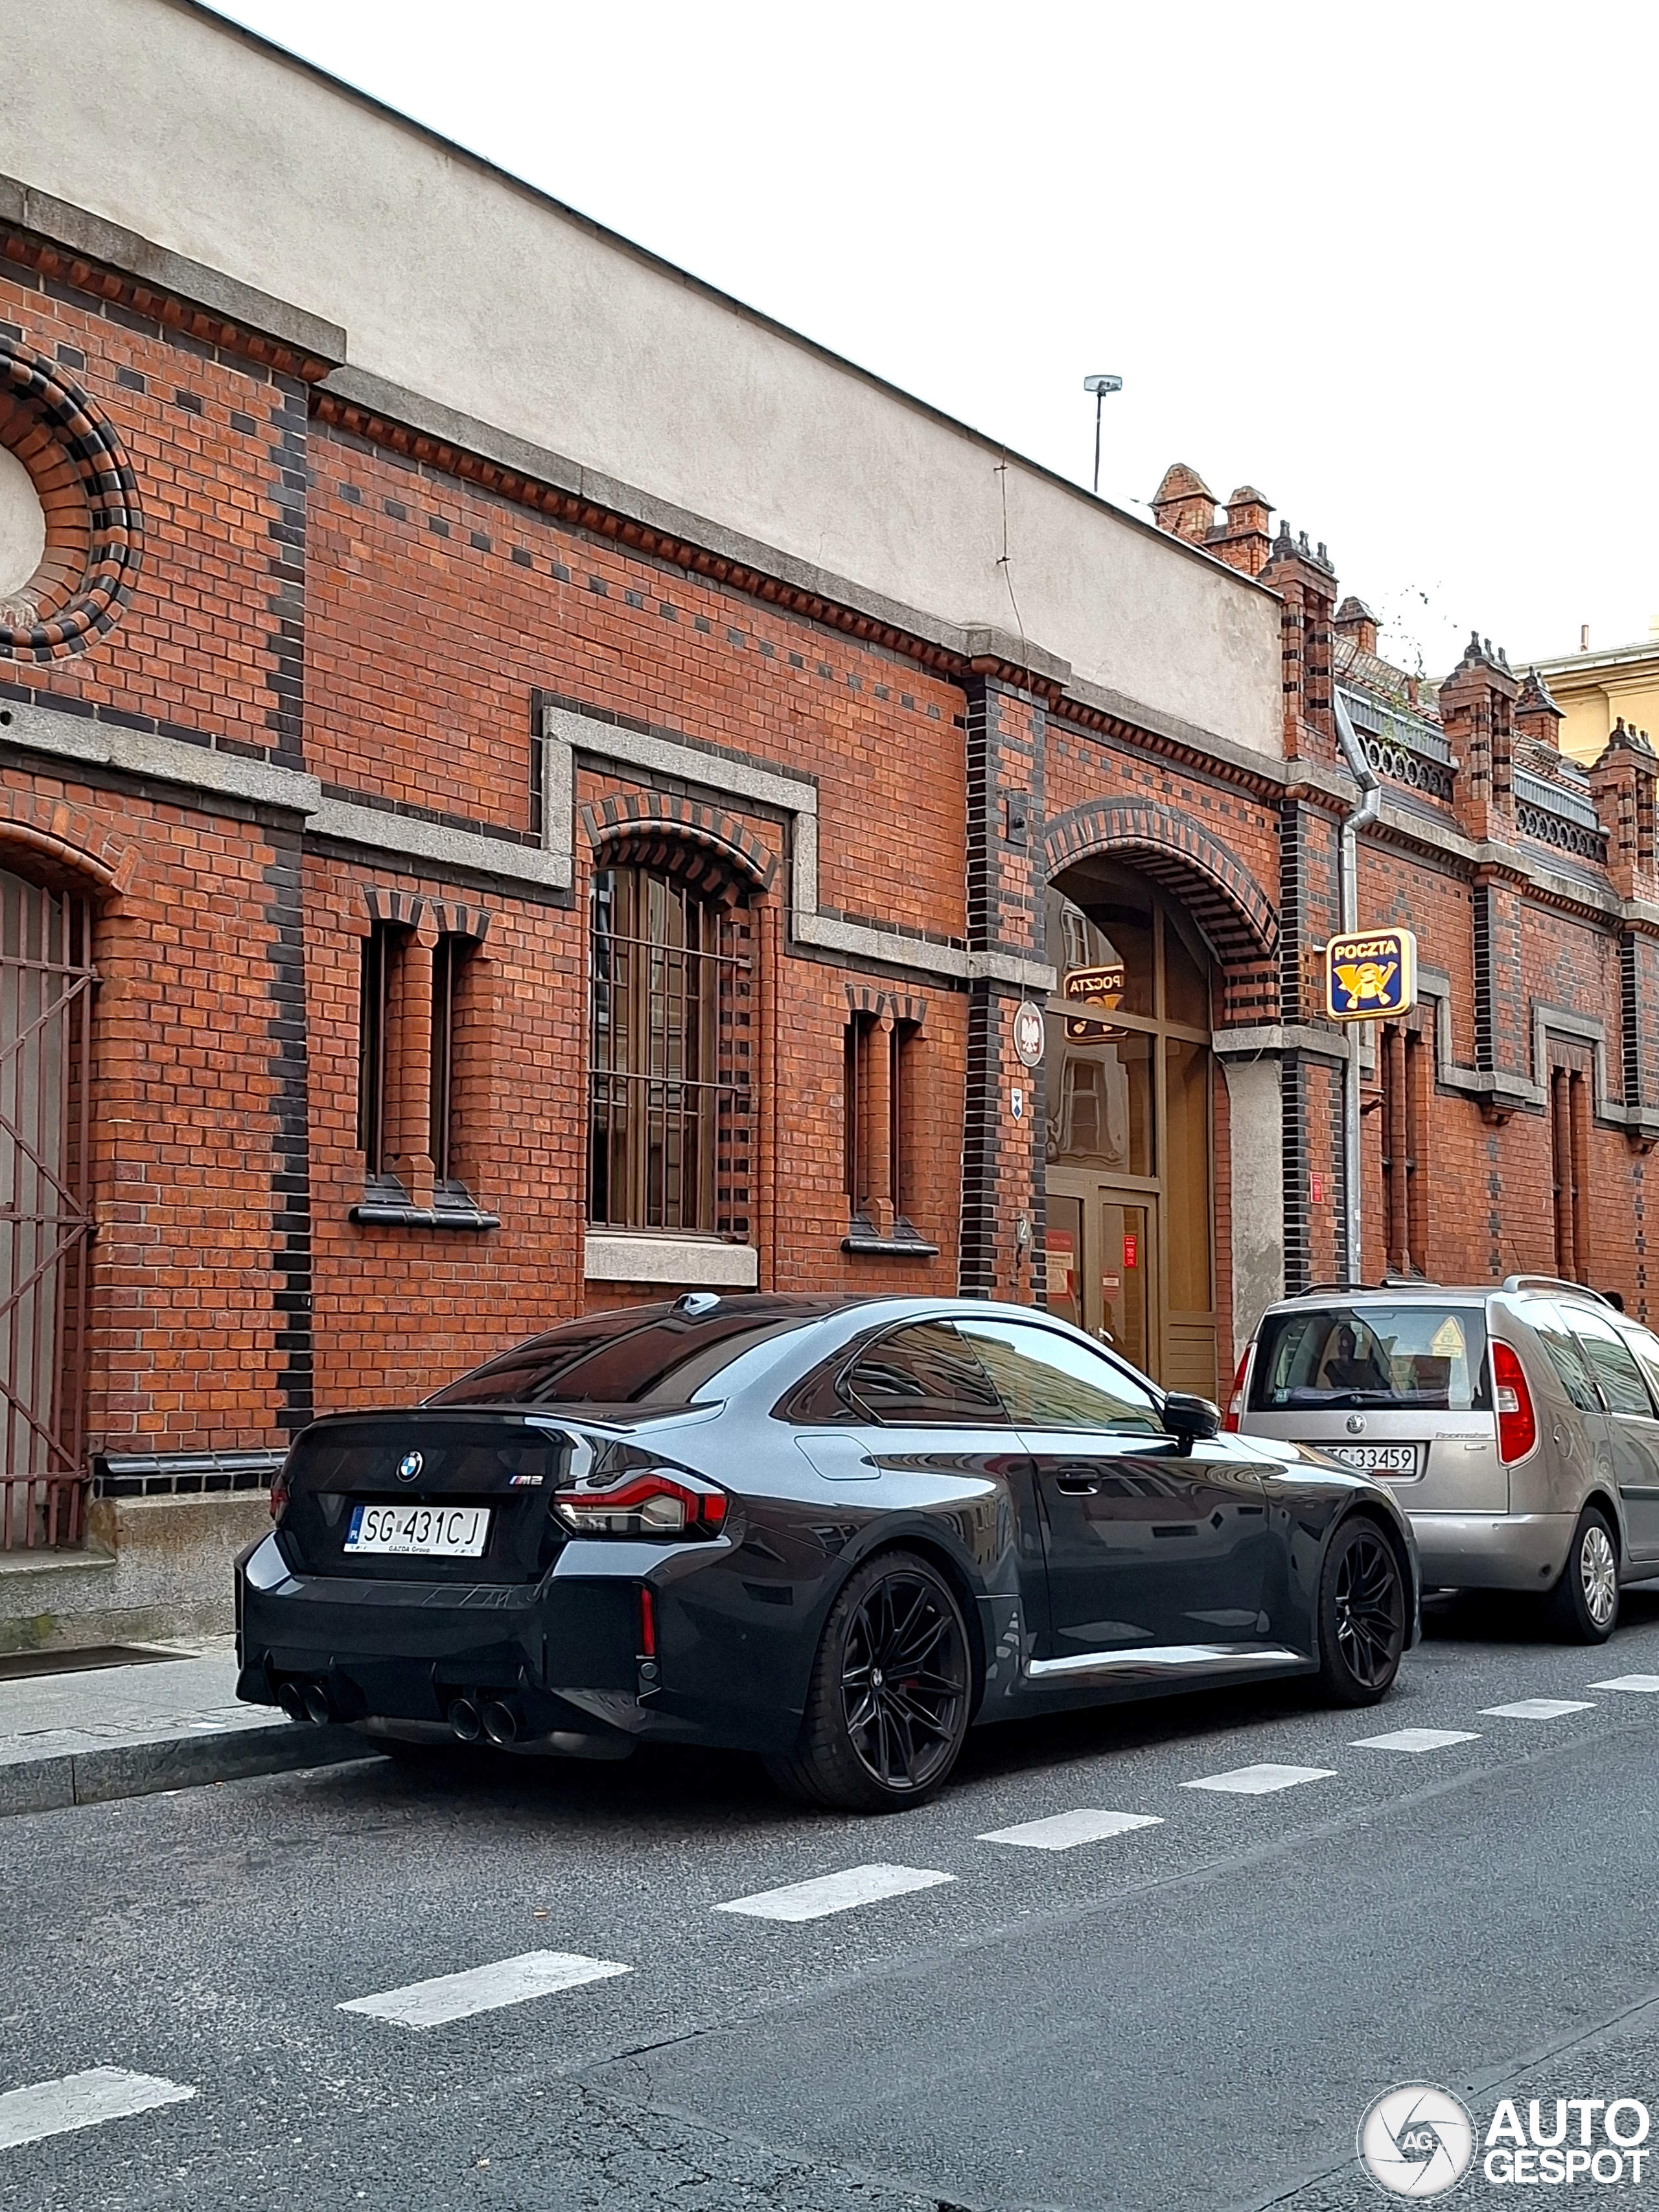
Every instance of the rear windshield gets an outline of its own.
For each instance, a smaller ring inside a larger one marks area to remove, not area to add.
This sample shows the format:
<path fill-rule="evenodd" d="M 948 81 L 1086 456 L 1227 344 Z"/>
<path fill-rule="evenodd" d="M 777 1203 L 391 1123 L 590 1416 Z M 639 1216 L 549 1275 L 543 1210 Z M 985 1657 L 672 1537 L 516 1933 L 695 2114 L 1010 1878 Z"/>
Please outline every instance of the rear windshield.
<path fill-rule="evenodd" d="M 634 1322 L 614 1313 L 565 1325 L 521 1345 L 434 1394 L 426 1403 L 434 1406 L 506 1404 L 686 1405 L 700 1393 L 718 1397 L 717 1378 L 759 1344 L 799 1328 L 811 1316 L 797 1311 L 783 1316 L 772 1305 L 760 1311 L 737 1307 L 703 1317 L 658 1310 Z"/>
<path fill-rule="evenodd" d="M 1261 1326 L 1250 1388 L 1250 1409 L 1262 1413 L 1388 1406 L 1462 1412 L 1489 1410 L 1484 1311 L 1477 1306 L 1412 1304 L 1319 1305 L 1269 1315 Z"/>

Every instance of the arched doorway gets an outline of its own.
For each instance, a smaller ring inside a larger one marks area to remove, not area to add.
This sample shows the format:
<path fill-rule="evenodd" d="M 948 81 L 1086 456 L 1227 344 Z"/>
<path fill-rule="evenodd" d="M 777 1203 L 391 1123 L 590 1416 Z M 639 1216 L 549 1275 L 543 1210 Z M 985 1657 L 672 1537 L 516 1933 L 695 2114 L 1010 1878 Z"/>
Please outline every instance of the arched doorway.
<path fill-rule="evenodd" d="M 1167 1387 L 1217 1394 L 1210 957 L 1203 938 L 1181 904 L 1144 878 L 1100 860 L 1085 860 L 1060 872 L 1046 893 L 1047 951 L 1060 979 L 1046 1021 L 1048 1304 L 1117 1349 Z"/>

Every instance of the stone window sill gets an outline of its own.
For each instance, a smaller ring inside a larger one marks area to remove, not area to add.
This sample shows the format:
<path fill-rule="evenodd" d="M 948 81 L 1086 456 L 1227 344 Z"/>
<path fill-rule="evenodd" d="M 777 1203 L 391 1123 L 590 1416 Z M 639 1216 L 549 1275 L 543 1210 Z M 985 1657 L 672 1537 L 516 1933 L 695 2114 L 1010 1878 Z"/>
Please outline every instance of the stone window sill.
<path fill-rule="evenodd" d="M 588 1231 L 585 1241 L 584 1274 L 589 1282 L 639 1283 L 686 1287 L 754 1289 L 758 1282 L 757 1253 L 752 1246 L 727 1243 L 716 1239 L 606 1231 Z"/>

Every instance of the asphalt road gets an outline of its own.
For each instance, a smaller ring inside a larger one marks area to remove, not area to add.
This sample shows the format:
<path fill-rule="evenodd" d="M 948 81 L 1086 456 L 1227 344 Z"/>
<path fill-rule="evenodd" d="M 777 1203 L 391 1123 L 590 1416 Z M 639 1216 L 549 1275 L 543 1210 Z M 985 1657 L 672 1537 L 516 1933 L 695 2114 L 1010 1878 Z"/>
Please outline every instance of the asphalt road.
<path fill-rule="evenodd" d="M 412 2212 L 901 2212 L 1067 2206 L 1086 2212 L 1322 2212 L 1386 2202 L 1355 2164 L 1354 2128 L 1370 2100 L 1401 2080 L 1451 2087 L 1486 2121 L 1500 2096 L 1659 2099 L 1659 1694 L 1593 1685 L 1659 1671 L 1659 1593 L 1634 1592 L 1610 1647 L 1563 1648 L 1504 1607 L 1463 1604 L 1437 1620 L 1385 1706 L 1358 1717 L 1317 1710 L 1291 1689 L 1162 1701 L 977 1736 L 949 1793 L 917 1814 L 868 1820 L 799 1814 L 744 1759 L 644 1755 L 621 1767 L 448 1762 L 415 1772 L 380 1761 L 7 1820 L 0 1842 L 0 2205 L 33 2212 L 365 2207 Z M 907 1888 L 811 1919 L 775 1918 L 765 1892 L 869 1868 L 853 1889 Z M 987 1836 L 1079 1810 L 1133 1815 L 1147 1824 L 1050 1850 Z M 1547 2189 L 1548 2204 L 1659 2201 L 1659 2177 Z M 1261 1795 L 1187 1785 L 1263 1765 L 1310 1771 Z M 103 2100 L 151 2107 L 6 2146 Z M 1372 1748 L 1356 1741 L 1410 1728 L 1456 1736 L 1420 1749 Z M 1531 1718 L 1485 1709 L 1539 1698 L 1581 1708 Z M 1476 2168 L 1448 2203 L 1504 2201 Z M 470 1983 L 407 1996 L 409 1985 L 489 1968 Z M 30 2103 L 3 2093 L 69 2081 Z"/>

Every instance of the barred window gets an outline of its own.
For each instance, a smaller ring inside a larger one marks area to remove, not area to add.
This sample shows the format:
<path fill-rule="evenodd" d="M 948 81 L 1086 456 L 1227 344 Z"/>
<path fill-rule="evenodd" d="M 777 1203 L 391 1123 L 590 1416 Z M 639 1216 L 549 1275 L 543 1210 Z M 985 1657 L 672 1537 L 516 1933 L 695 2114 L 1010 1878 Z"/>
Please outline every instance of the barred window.
<path fill-rule="evenodd" d="M 1427 1127 L 1431 1073 L 1429 1041 L 1425 1035 L 1398 1024 L 1381 1025 L 1378 1041 L 1379 1072 L 1382 1097 L 1382 1145 L 1387 1258 L 1389 1270 L 1395 1274 L 1429 1274 Z"/>
<path fill-rule="evenodd" d="M 1591 1261 L 1589 1213 L 1590 1096 L 1584 1071 L 1557 1063 L 1551 1070 L 1549 1109 L 1556 1274 L 1565 1279 L 1589 1282 Z"/>
<path fill-rule="evenodd" d="M 591 887 L 590 1113 L 589 1219 L 595 1226 L 714 1234 L 741 1241 L 749 1231 L 751 975 L 749 913 L 665 872 L 621 866 L 596 871 Z"/>

